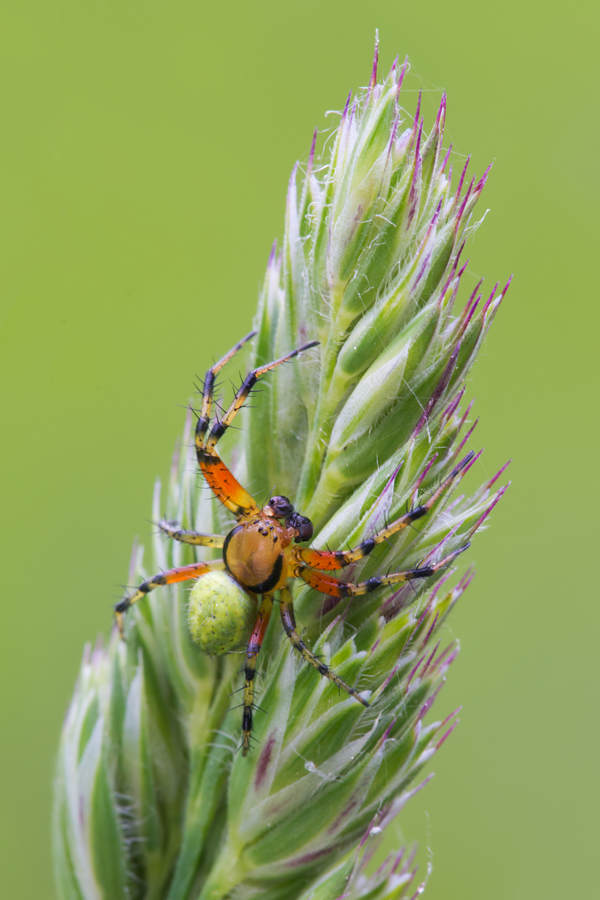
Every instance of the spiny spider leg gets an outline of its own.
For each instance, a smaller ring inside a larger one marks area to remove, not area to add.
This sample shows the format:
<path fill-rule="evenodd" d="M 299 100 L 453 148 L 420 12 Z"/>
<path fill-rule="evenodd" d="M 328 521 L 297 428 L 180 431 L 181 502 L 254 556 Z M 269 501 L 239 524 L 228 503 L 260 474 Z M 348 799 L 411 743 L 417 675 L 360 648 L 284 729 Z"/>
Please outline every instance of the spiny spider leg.
<path fill-rule="evenodd" d="M 252 335 L 251 333 L 225 357 L 207 372 L 205 382 L 202 411 L 197 424 L 195 440 L 197 456 L 200 468 L 205 479 L 215 494 L 227 508 L 231 510 L 239 521 L 259 512 L 258 507 L 254 499 L 238 482 L 222 461 L 215 449 L 216 444 L 231 424 L 236 414 L 241 408 L 260 376 L 281 364 L 295 357 L 300 353 L 318 344 L 318 342 L 311 342 L 272 362 L 257 368 L 248 374 L 222 419 L 214 424 L 207 441 L 205 440 L 209 422 L 214 384 L 214 375 Z"/>
<path fill-rule="evenodd" d="M 222 367 L 253 337 L 256 332 L 251 332 L 239 342 L 218 362 L 207 371 L 204 382 L 202 406 L 195 433 L 195 444 L 198 463 L 204 478 L 219 500 L 239 519 L 258 512 L 258 507 L 254 499 L 238 482 L 214 450 L 205 448 L 205 438 L 209 427 L 212 408 L 215 377 Z"/>
<path fill-rule="evenodd" d="M 312 341 L 293 351 L 283 357 L 255 369 L 248 374 L 235 396 L 233 401 L 222 419 L 214 424 L 206 444 L 205 451 L 210 454 L 241 408 L 260 377 L 283 363 L 292 359 L 307 350 L 318 345 L 319 341 Z"/>
<path fill-rule="evenodd" d="M 243 699 L 243 718 L 242 722 L 243 738 L 243 756 L 247 755 L 250 745 L 250 739 L 252 728 L 254 701 L 254 681 L 256 673 L 256 658 L 261 648 L 269 621 L 273 605 L 273 593 L 266 593 L 262 597 L 257 619 L 247 646 L 244 669 L 245 679 Z"/>
<path fill-rule="evenodd" d="M 280 598 L 281 617 L 284 629 L 294 648 L 298 650 L 301 656 L 315 667 L 319 673 L 327 678 L 350 695 L 356 698 L 363 706 L 368 707 L 369 703 L 361 697 L 357 691 L 345 683 L 340 677 L 309 650 L 304 642 L 297 634 L 291 590 L 286 586 L 281 589 Z"/>
<path fill-rule="evenodd" d="M 294 554 L 296 560 L 318 570 L 336 570 L 349 565 L 369 555 L 375 547 L 416 520 L 427 514 L 440 496 L 452 483 L 472 460 L 475 455 L 471 452 L 457 465 L 447 478 L 443 480 L 427 502 L 414 508 L 379 532 L 371 537 L 364 540 L 356 549 L 349 551 L 321 551 L 310 548 L 294 548 Z"/>
<path fill-rule="evenodd" d="M 203 399 L 200 417 L 196 429 L 196 439 L 201 441 L 202 445 L 210 422 L 213 400 L 213 394 L 215 377 L 218 373 L 233 357 L 257 332 L 252 331 L 243 338 L 223 357 L 206 372 L 203 389 Z"/>
<path fill-rule="evenodd" d="M 115 606 L 115 613 L 120 634 L 123 638 L 123 614 L 135 603 L 142 599 L 149 593 L 160 586 L 198 578 L 209 571 L 220 570 L 224 569 L 224 564 L 221 559 L 207 563 L 197 563 L 175 568 L 154 576 L 141 584 L 134 593 L 126 596 Z"/>
<path fill-rule="evenodd" d="M 466 544 L 433 565 L 419 567 L 385 576 L 375 576 L 364 582 L 356 583 L 344 582 L 315 570 L 304 567 L 295 573 L 313 588 L 334 597 L 342 597 L 362 595 L 371 592 L 379 587 L 431 576 L 442 568 L 448 565 L 461 553 L 470 547 L 470 542 Z"/>
<path fill-rule="evenodd" d="M 214 548 L 222 548 L 225 540 L 225 536 L 210 534 L 204 534 L 176 528 L 173 524 L 161 519 L 158 524 L 159 530 L 171 538 L 179 542 L 192 545 L 213 547 Z"/>

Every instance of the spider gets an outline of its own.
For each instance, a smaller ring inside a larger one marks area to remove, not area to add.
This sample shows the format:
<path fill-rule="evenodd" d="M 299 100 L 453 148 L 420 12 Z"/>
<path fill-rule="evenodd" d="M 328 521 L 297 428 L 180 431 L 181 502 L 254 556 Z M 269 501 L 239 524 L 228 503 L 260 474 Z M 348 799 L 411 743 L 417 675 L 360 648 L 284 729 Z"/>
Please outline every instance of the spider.
<path fill-rule="evenodd" d="M 204 383 L 202 405 L 195 432 L 195 447 L 200 471 L 215 495 L 237 519 L 237 525 L 225 536 L 199 533 L 180 529 L 173 523 L 161 521 L 158 526 L 169 538 L 186 544 L 222 548 L 222 560 L 200 562 L 171 569 L 148 579 L 115 606 L 118 628 L 123 637 L 123 613 L 157 587 L 194 579 L 188 620 L 192 637 L 202 650 L 216 654 L 245 649 L 242 727 L 243 756 L 248 754 L 252 729 L 256 665 L 277 592 L 283 628 L 292 645 L 318 672 L 366 707 L 370 704 L 355 688 L 347 684 L 306 646 L 297 631 L 289 580 L 298 578 L 317 590 L 335 597 L 351 597 L 365 594 L 383 586 L 429 577 L 452 562 L 469 544 L 464 545 L 436 563 L 386 575 L 379 575 L 357 584 L 339 580 L 325 573 L 330 570 L 339 570 L 368 556 L 377 545 L 426 514 L 472 458 L 472 452 L 460 462 L 424 504 L 415 507 L 350 551 L 327 551 L 298 546 L 311 540 L 313 533 L 312 521 L 296 511 L 288 497 L 273 495 L 262 509 L 231 473 L 216 451 L 216 445 L 232 422 L 261 376 L 318 344 L 313 341 L 274 361 L 255 369 L 248 374 L 221 420 L 216 419 L 210 430 L 215 376 L 256 333 L 252 331 L 207 371 Z"/>

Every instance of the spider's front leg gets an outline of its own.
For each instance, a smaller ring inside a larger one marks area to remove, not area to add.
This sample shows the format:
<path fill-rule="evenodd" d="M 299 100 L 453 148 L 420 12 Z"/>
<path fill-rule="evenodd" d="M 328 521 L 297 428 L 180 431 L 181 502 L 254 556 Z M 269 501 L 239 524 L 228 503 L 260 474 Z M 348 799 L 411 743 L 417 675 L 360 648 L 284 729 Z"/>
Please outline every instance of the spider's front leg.
<path fill-rule="evenodd" d="M 334 570 L 343 568 L 368 556 L 376 546 L 427 514 L 441 495 L 445 492 L 465 469 L 474 458 L 474 453 L 470 452 L 453 470 L 442 482 L 426 502 L 416 507 L 374 535 L 365 539 L 356 549 L 349 551 L 323 551 L 310 548 L 294 548 L 294 557 L 297 562 L 318 570 Z"/>
<path fill-rule="evenodd" d="M 257 619 L 247 646 L 244 670 L 245 679 L 243 701 L 243 719 L 242 723 L 243 739 L 243 756 L 247 755 L 250 745 L 250 738 L 252 729 L 254 702 L 254 683 L 256 672 L 256 659 L 262 645 L 270 617 L 273 605 L 273 592 L 263 595 L 259 609 Z"/>
<path fill-rule="evenodd" d="M 207 483 L 219 500 L 239 519 L 258 512 L 258 507 L 254 499 L 238 482 L 214 449 L 215 440 L 210 447 L 206 446 L 205 441 L 210 423 L 213 401 L 213 394 L 216 375 L 235 354 L 254 336 L 256 332 L 250 332 L 221 359 L 206 372 L 204 382 L 201 412 L 196 425 L 195 436 L 195 446 L 199 467 Z M 218 428 L 219 422 L 214 426 L 213 431 Z M 225 431 L 223 427 L 221 434 Z"/>
<path fill-rule="evenodd" d="M 357 700 L 366 708 L 370 705 L 365 699 L 361 697 L 358 691 L 348 685 L 331 669 L 310 651 L 297 632 L 291 590 L 286 586 L 281 589 L 280 596 L 281 616 L 284 629 L 293 646 L 303 658 L 315 667 L 320 674 L 327 678 Z"/>
<path fill-rule="evenodd" d="M 239 520 L 258 513 L 259 509 L 253 497 L 242 487 L 222 461 L 215 448 L 218 442 L 231 424 L 260 377 L 278 366 L 292 359 L 302 352 L 317 345 L 317 341 L 310 342 L 279 359 L 254 369 L 247 375 L 222 419 L 214 424 L 207 438 L 212 406 L 215 375 L 256 332 L 252 332 L 206 373 L 201 414 L 197 423 L 195 437 L 195 445 L 199 466 L 205 479 L 217 497 Z"/>
<path fill-rule="evenodd" d="M 469 548 L 471 542 L 467 543 L 438 562 L 432 565 L 419 567 L 383 576 L 375 576 L 364 582 L 354 583 L 341 581 L 323 573 L 307 567 L 300 569 L 297 573 L 306 583 L 319 591 L 335 597 L 344 597 L 361 595 L 372 592 L 379 587 L 429 577 L 441 569 L 451 564 L 458 555 Z"/>
<path fill-rule="evenodd" d="M 207 572 L 224 569 L 224 563 L 220 560 L 207 563 L 198 563 L 175 568 L 154 576 L 141 584 L 134 593 L 126 596 L 115 606 L 115 613 L 120 636 L 124 636 L 123 621 L 123 615 L 132 606 L 156 588 L 160 586 L 198 578 Z"/>

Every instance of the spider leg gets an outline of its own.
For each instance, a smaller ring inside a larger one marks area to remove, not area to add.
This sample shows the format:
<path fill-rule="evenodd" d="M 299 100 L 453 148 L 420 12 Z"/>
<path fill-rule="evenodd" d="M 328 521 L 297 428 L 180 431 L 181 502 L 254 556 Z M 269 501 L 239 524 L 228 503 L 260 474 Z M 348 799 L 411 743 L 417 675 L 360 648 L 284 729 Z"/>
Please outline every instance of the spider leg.
<path fill-rule="evenodd" d="M 379 587 L 428 577 L 453 562 L 455 558 L 469 547 L 470 543 L 466 544 L 444 558 L 437 563 L 383 576 L 375 576 L 364 582 L 356 583 L 344 582 L 306 567 L 299 570 L 296 574 L 312 587 L 331 596 L 338 597 L 356 596 L 372 592 Z"/>
<path fill-rule="evenodd" d="M 206 443 L 205 452 L 209 454 L 213 452 L 217 443 L 231 424 L 236 415 L 243 406 L 245 401 L 260 377 L 280 365 L 294 358 L 304 351 L 318 345 L 319 341 L 312 341 L 293 351 L 283 357 L 255 369 L 247 375 L 228 409 L 220 421 L 215 422 Z"/>
<path fill-rule="evenodd" d="M 255 689 L 254 688 L 254 681 L 256 673 L 256 658 L 261 648 L 269 621 L 273 605 L 273 593 L 268 593 L 263 595 L 258 612 L 258 616 L 247 647 L 244 669 L 245 681 L 243 699 L 243 716 L 242 725 L 243 737 L 242 741 L 243 755 L 246 756 L 249 750 L 252 727 Z"/>
<path fill-rule="evenodd" d="M 254 336 L 255 332 L 251 332 L 239 342 L 219 361 L 208 370 L 205 377 L 201 412 L 196 425 L 195 436 L 196 453 L 200 469 L 206 481 L 217 497 L 238 519 L 258 512 L 258 507 L 253 497 L 241 486 L 213 448 L 207 449 L 204 444 L 210 422 L 213 400 L 215 377 L 224 365 Z"/>
<path fill-rule="evenodd" d="M 176 541 L 187 544 L 212 547 L 217 548 L 222 548 L 225 540 L 225 536 L 210 534 L 204 534 L 176 528 L 170 523 L 165 520 L 161 520 L 158 524 L 160 531 Z"/>
<path fill-rule="evenodd" d="M 455 467 L 448 477 L 444 479 L 432 495 L 425 503 L 414 508 L 373 536 L 364 540 L 356 549 L 349 551 L 322 551 L 311 548 L 294 548 L 294 556 L 297 562 L 302 563 L 318 570 L 333 570 L 345 567 L 369 555 L 375 547 L 416 520 L 427 514 L 438 499 L 455 480 L 470 462 L 475 455 L 471 452 Z"/>
<path fill-rule="evenodd" d="M 357 699 L 363 706 L 368 707 L 369 703 L 361 697 L 357 691 L 345 683 L 338 675 L 311 652 L 297 633 L 291 590 L 286 586 L 281 589 L 280 598 L 281 617 L 284 629 L 293 646 L 305 660 L 312 664 L 320 673 L 346 692 Z"/>
<path fill-rule="evenodd" d="M 159 586 L 198 578 L 209 571 L 224 568 L 224 563 L 220 560 L 207 563 L 197 563 L 171 569 L 163 573 L 156 575 L 142 583 L 134 593 L 125 596 L 120 602 L 115 605 L 115 613 L 120 635 L 123 637 L 123 614 L 135 603 L 142 599 L 149 593 Z"/>
<path fill-rule="evenodd" d="M 256 502 L 237 481 L 221 460 L 215 449 L 216 445 L 232 422 L 260 377 L 272 369 L 293 358 L 305 350 L 317 345 L 316 341 L 307 344 L 279 359 L 255 369 L 247 375 L 236 394 L 232 403 L 220 421 L 215 422 L 206 441 L 206 436 L 209 422 L 215 374 L 252 335 L 250 334 L 206 374 L 202 411 L 197 423 L 195 440 L 197 456 L 200 468 L 207 482 L 221 502 L 236 515 L 239 520 L 259 512 Z"/>

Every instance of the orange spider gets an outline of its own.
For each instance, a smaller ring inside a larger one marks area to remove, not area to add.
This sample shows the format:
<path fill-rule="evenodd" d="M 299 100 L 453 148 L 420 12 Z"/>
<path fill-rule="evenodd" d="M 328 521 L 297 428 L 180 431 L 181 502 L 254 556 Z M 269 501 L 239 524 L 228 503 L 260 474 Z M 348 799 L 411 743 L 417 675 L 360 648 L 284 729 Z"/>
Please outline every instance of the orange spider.
<path fill-rule="evenodd" d="M 434 564 L 376 577 L 359 583 L 341 581 L 322 572 L 342 568 L 365 557 L 380 543 L 426 514 L 472 458 L 471 452 L 448 476 L 425 503 L 416 507 L 350 551 L 324 551 L 296 545 L 312 539 L 313 527 L 309 519 L 296 512 L 288 498 L 274 495 L 261 510 L 253 497 L 240 485 L 216 452 L 216 444 L 230 425 L 260 377 L 276 367 L 318 344 L 314 341 L 273 362 L 255 369 L 248 374 L 222 419 L 215 421 L 209 434 L 215 375 L 256 332 L 251 332 L 206 373 L 201 412 L 196 426 L 195 445 L 201 473 L 216 496 L 236 517 L 237 525 L 225 536 L 203 534 L 179 529 L 164 520 L 158 526 L 170 538 L 187 544 L 222 548 L 222 560 L 196 563 L 172 569 L 148 579 L 115 606 L 119 630 L 123 635 L 123 613 L 158 586 L 194 579 L 189 621 L 193 639 L 205 651 L 218 654 L 246 648 L 242 727 L 244 756 L 248 752 L 253 718 L 256 660 L 266 632 L 275 596 L 278 591 L 283 628 L 293 646 L 319 672 L 367 707 L 368 701 L 312 653 L 297 633 L 289 578 L 299 578 L 317 590 L 336 597 L 356 596 L 370 592 L 381 586 L 428 577 L 452 562 L 469 544 L 465 545 Z"/>

